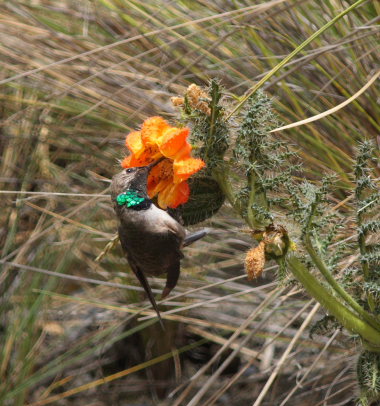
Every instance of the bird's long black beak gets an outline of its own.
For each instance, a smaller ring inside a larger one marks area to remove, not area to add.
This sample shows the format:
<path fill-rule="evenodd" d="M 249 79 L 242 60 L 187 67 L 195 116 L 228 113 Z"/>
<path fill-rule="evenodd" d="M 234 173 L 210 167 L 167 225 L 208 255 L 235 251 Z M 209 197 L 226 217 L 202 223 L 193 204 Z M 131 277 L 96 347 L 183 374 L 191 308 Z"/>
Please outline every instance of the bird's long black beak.
<path fill-rule="evenodd" d="M 163 161 L 165 158 L 166 160 L 166 157 L 162 157 L 157 160 L 146 166 L 146 169 L 147 167 L 149 171 L 155 166 L 159 163 Z"/>

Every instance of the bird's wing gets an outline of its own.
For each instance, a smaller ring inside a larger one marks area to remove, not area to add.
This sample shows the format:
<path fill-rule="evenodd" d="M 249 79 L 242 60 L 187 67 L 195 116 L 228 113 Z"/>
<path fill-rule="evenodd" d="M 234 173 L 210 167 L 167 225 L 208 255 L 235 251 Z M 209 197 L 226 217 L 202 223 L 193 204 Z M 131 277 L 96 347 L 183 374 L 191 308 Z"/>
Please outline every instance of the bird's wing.
<path fill-rule="evenodd" d="M 145 275 L 133 261 L 134 260 L 129 260 L 130 265 L 134 273 L 147 294 L 148 298 L 157 314 L 160 323 L 162 328 L 165 330 L 162 318 L 161 317 L 158 307 L 149 284 L 145 276 Z"/>
<path fill-rule="evenodd" d="M 179 240 L 183 240 L 186 234 L 186 232 L 183 226 L 166 212 L 162 210 L 163 214 L 160 217 L 161 221 L 162 221 L 164 226 L 171 232 L 177 236 Z"/>
<path fill-rule="evenodd" d="M 168 296 L 171 291 L 176 285 L 177 284 L 180 273 L 180 257 L 175 261 L 174 261 L 168 269 L 167 274 L 166 286 L 165 287 L 162 293 L 161 299 L 162 298 L 163 299 L 167 296 Z"/>
<path fill-rule="evenodd" d="M 137 264 L 134 260 L 132 256 L 128 251 L 128 246 L 122 234 L 119 230 L 119 238 L 124 252 L 125 252 L 128 262 L 130 265 L 132 270 L 147 294 L 148 298 L 157 314 L 161 327 L 165 330 L 163 322 L 156 302 L 154 298 L 153 293 L 143 271 L 139 268 Z"/>

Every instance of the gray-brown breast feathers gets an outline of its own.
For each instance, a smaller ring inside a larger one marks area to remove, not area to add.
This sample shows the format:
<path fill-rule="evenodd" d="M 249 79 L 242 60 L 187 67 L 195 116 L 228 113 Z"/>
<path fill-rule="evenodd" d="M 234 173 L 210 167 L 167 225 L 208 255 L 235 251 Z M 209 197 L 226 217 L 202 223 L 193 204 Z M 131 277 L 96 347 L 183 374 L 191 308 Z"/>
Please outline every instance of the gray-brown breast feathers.
<path fill-rule="evenodd" d="M 124 243 L 124 249 L 128 254 L 135 261 L 146 274 L 153 275 L 160 275 L 167 272 L 173 262 L 179 261 L 182 257 L 181 248 L 185 233 L 183 227 L 165 212 L 153 205 L 147 210 L 136 212 L 131 212 L 128 210 L 124 210 L 120 217 L 120 222 L 119 233 L 123 235 L 121 239 Z"/>

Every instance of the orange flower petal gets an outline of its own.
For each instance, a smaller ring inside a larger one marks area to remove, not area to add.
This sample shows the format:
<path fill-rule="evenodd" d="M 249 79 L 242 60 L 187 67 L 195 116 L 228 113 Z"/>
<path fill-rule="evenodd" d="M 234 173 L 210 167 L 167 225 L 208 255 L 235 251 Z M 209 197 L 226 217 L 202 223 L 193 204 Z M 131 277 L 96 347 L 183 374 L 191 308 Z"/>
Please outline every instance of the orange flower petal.
<path fill-rule="evenodd" d="M 141 136 L 141 132 L 139 131 L 132 131 L 126 138 L 126 145 L 130 151 L 138 157 L 144 151 L 144 147 Z"/>
<path fill-rule="evenodd" d="M 163 136 L 164 131 L 165 131 L 171 127 L 169 125 L 162 117 L 157 116 L 146 119 L 144 122 L 141 131 L 141 136 L 143 144 L 147 146 L 157 145 L 158 140 Z"/>
<path fill-rule="evenodd" d="M 178 183 L 182 182 L 187 179 L 193 174 L 197 172 L 205 166 L 205 162 L 203 160 L 194 158 L 189 158 L 184 160 L 174 161 L 173 167 L 174 175 L 173 177 L 174 183 Z"/>
<path fill-rule="evenodd" d="M 168 160 L 164 160 L 152 168 L 150 171 L 148 179 L 148 193 L 151 198 L 155 196 L 169 184 L 173 183 L 173 173 L 172 162 Z"/>
<path fill-rule="evenodd" d="M 122 161 L 121 166 L 124 168 L 135 167 L 139 167 L 147 165 L 154 161 L 155 159 L 151 157 L 148 153 L 145 152 L 138 157 L 137 157 L 133 154 L 132 154 L 128 156 Z"/>
<path fill-rule="evenodd" d="M 187 144 L 186 140 L 189 134 L 190 130 L 187 128 L 176 128 L 172 127 L 165 131 L 162 137 L 158 140 L 158 144 L 160 152 L 165 156 L 169 158 L 174 159 L 180 150 Z"/>
<path fill-rule="evenodd" d="M 131 162 L 136 159 L 134 156 L 135 155 L 130 155 L 126 157 L 125 157 L 121 163 L 121 165 L 123 168 L 127 168 L 132 167 Z"/>
<path fill-rule="evenodd" d="M 173 203 L 169 202 L 168 205 L 173 208 L 175 208 L 178 206 L 187 202 L 189 198 L 190 194 L 190 188 L 187 182 L 185 181 L 186 182 L 182 182 L 177 186 L 176 191 L 174 198 L 175 199 Z"/>
<path fill-rule="evenodd" d="M 175 208 L 182 204 L 187 202 L 190 194 L 190 190 L 189 186 L 187 182 L 182 182 L 178 184 L 171 184 L 164 189 L 163 191 L 159 193 L 158 198 L 158 202 L 159 206 L 165 209 L 168 207 Z"/>
<path fill-rule="evenodd" d="M 148 196 L 151 198 L 155 197 L 156 195 L 160 195 L 165 189 L 169 187 L 173 184 L 173 180 L 169 178 L 170 179 L 165 180 L 161 180 L 157 183 L 149 182 L 149 177 L 148 180 Z"/>
<path fill-rule="evenodd" d="M 184 160 L 192 157 L 191 156 L 192 147 L 187 141 L 177 153 L 175 157 L 175 160 Z"/>
<path fill-rule="evenodd" d="M 153 178 L 157 179 L 158 182 L 161 178 L 162 179 L 172 178 L 173 174 L 172 161 L 166 159 L 160 162 L 153 167 L 150 171 L 150 177 L 153 182 Z"/>

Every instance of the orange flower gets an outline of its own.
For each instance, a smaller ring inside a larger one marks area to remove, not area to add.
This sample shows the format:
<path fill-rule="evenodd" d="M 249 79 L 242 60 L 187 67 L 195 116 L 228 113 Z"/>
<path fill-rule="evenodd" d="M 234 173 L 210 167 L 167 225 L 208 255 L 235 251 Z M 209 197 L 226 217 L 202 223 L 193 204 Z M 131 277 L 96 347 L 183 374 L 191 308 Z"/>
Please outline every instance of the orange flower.
<path fill-rule="evenodd" d="M 130 133 L 126 139 L 126 144 L 131 154 L 124 159 L 121 164 L 123 168 L 144 166 L 153 162 L 162 157 L 167 158 L 152 168 L 148 178 L 148 195 L 152 198 L 158 196 L 158 205 L 165 210 L 168 207 L 175 208 L 189 200 L 190 190 L 187 180 L 190 176 L 194 174 L 204 167 L 205 163 L 200 159 L 192 158 L 191 153 L 192 148 L 187 140 L 190 130 L 187 128 L 180 128 L 172 127 L 162 118 L 157 116 L 149 118 L 144 121 L 141 131 L 135 131 Z"/>

